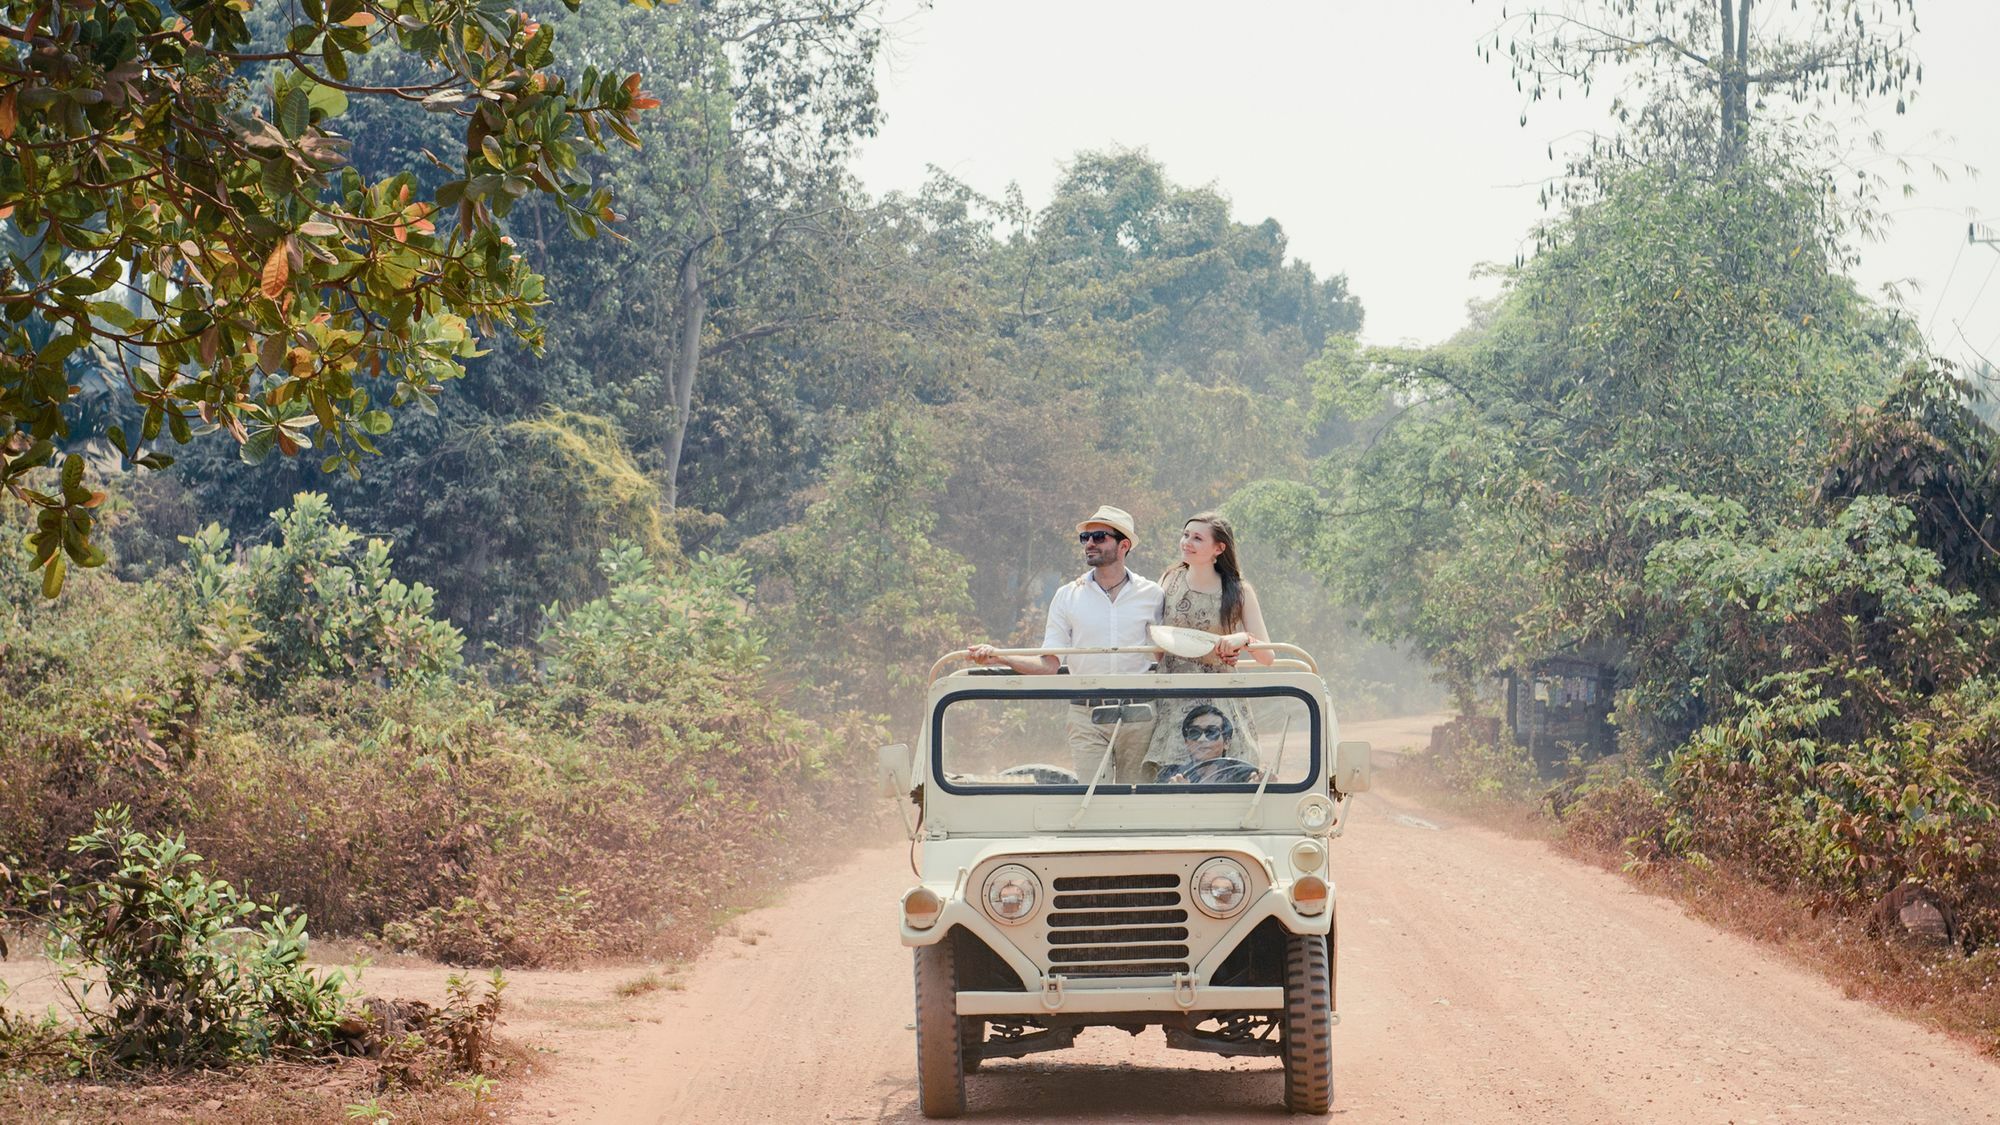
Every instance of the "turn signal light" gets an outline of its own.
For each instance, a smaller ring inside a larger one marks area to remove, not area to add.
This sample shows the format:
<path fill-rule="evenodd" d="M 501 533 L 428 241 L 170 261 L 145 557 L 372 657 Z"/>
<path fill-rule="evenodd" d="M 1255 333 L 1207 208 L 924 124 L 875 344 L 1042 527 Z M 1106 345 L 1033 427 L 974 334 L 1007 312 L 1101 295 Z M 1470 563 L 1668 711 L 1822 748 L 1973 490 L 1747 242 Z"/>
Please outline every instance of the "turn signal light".
<path fill-rule="evenodd" d="M 926 930 L 935 925 L 941 914 L 943 902 L 939 895 L 925 887 L 917 887 L 906 893 L 902 900 L 902 911 L 906 923 L 913 929 Z"/>
<path fill-rule="evenodd" d="M 1290 897 L 1298 912 L 1305 915 L 1318 915 L 1326 910 L 1329 894 L 1329 887 L 1325 880 L 1318 876 L 1306 875 L 1295 880 L 1290 887 Z"/>

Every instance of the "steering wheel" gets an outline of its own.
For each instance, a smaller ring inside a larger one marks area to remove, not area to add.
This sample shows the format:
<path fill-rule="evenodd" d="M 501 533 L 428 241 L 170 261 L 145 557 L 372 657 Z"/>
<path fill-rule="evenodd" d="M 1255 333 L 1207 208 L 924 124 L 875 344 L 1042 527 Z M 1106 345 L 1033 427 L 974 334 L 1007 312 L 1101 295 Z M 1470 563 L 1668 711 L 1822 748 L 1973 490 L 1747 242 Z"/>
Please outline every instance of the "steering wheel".
<path fill-rule="evenodd" d="M 1248 783 L 1258 779 L 1259 768 L 1255 763 L 1232 757 L 1217 757 L 1191 764 L 1179 775 L 1194 784 L 1219 784 Z"/>
<path fill-rule="evenodd" d="M 1032 763 L 1011 767 L 1001 772 L 998 776 L 1004 779 L 1027 778 L 1034 784 L 1045 785 L 1071 785 L 1078 784 L 1079 780 L 1074 772 L 1065 768 L 1048 764 Z"/>

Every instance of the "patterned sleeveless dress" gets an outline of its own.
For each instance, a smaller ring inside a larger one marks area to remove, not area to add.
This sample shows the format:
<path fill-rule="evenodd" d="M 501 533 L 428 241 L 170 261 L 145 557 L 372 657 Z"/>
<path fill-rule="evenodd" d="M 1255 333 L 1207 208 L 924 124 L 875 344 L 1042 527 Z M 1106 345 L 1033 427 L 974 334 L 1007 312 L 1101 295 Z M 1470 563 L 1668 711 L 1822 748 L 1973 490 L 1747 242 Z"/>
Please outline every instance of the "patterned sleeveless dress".
<path fill-rule="evenodd" d="M 1190 760 L 1181 733 L 1182 721 L 1190 710 L 1205 703 L 1213 704 L 1226 714 L 1236 731 L 1228 755 L 1256 763 L 1255 736 L 1247 710 L 1236 701 L 1193 698 L 1167 700 L 1156 725 L 1144 760 L 1150 777 L 1163 768 L 1182 764 Z M 1203 593 L 1192 589 L 1186 569 L 1176 568 L 1163 576 L 1164 604 L 1163 624 L 1223 634 L 1220 591 Z M 1186 658 L 1163 652 L 1157 669 L 1161 673 L 1221 673 L 1233 670 L 1229 664 L 1212 654 L 1199 658 Z"/>

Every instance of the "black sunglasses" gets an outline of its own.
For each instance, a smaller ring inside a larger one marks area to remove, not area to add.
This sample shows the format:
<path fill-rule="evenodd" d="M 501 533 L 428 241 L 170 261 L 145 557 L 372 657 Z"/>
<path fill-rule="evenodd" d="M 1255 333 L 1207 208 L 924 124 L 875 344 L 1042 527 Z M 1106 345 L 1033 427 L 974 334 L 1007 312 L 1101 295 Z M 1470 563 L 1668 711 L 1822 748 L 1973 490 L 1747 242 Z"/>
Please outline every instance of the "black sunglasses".
<path fill-rule="evenodd" d="M 1230 726 L 1225 723 L 1217 725 L 1195 725 L 1188 728 L 1184 731 L 1184 737 L 1192 741 L 1222 741 L 1230 736 Z"/>
<path fill-rule="evenodd" d="M 1121 540 L 1126 537 L 1117 532 L 1098 529 L 1094 529 L 1077 533 L 1078 543 L 1094 543 L 1103 541 L 1107 539 L 1117 539 Z"/>

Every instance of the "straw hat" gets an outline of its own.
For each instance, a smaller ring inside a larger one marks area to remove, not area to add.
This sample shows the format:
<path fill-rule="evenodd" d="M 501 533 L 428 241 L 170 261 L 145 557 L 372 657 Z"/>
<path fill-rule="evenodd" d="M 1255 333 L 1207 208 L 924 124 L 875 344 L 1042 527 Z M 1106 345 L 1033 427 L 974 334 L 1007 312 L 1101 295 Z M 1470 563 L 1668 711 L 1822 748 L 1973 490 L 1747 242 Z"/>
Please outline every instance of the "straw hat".
<path fill-rule="evenodd" d="M 1084 521 L 1077 525 L 1077 531 L 1082 533 L 1090 524 L 1099 524 L 1106 525 L 1120 532 L 1125 538 L 1135 541 L 1137 537 L 1132 516 L 1122 508 L 1108 505 L 1103 505 Z"/>

